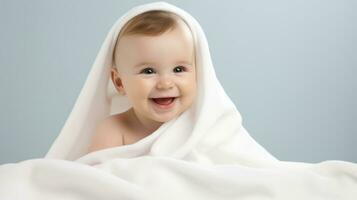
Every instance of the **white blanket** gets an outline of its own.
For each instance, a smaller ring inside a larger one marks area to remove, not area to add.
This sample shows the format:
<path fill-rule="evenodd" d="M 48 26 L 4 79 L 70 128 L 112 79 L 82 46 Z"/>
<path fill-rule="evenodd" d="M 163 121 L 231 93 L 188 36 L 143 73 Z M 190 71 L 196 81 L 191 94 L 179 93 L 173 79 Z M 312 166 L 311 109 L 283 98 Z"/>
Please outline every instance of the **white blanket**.
<path fill-rule="evenodd" d="M 104 200 L 111 199 L 206 199 L 226 200 L 240 199 L 261 200 L 270 199 L 357 200 L 357 164 L 349 162 L 332 160 L 313 164 L 309 163 L 280 161 L 268 152 L 253 139 L 242 125 L 241 115 L 227 95 L 216 77 L 205 35 L 198 22 L 189 14 L 180 8 L 164 2 L 156 2 L 134 7 L 117 20 L 109 32 L 96 58 L 74 107 L 60 133 L 44 158 L 27 160 L 20 162 L 0 165 L 0 200 L 24 199 L 45 200 L 68 199 Z M 114 45 L 121 27 L 134 16 L 149 10 L 164 10 L 173 12 L 185 19 L 193 34 L 195 43 L 198 93 L 193 105 L 179 116 L 165 123 L 152 134 L 133 144 L 100 150 L 86 154 L 96 123 L 107 116 L 125 111 L 131 106 L 127 98 L 116 93 L 109 76 Z"/>

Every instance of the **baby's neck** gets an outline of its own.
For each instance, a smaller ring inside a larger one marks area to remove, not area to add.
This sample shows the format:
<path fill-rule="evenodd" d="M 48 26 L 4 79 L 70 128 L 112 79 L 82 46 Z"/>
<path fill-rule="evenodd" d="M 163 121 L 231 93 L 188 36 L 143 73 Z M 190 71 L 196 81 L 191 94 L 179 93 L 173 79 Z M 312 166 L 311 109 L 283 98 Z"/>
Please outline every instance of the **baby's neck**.
<path fill-rule="evenodd" d="M 127 118 L 131 127 L 133 131 L 140 134 L 149 135 L 158 129 L 162 124 L 162 122 L 158 122 L 150 120 L 144 119 L 140 116 L 138 116 L 133 108 L 131 108 L 127 111 L 126 112 Z"/>

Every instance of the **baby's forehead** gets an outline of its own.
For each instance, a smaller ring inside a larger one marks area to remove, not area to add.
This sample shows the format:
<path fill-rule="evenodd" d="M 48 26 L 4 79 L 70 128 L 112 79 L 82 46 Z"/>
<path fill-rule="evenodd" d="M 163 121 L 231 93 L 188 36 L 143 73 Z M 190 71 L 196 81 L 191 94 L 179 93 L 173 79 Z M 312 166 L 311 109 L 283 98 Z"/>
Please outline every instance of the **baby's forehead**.
<path fill-rule="evenodd" d="M 181 57 L 190 58 L 185 60 L 194 60 L 195 55 L 194 38 L 190 28 L 182 19 L 178 19 L 176 24 L 172 27 L 162 33 L 154 35 L 142 34 L 144 33 L 136 34 L 127 34 L 120 37 L 117 42 L 115 48 L 115 53 L 114 57 L 119 57 L 114 59 L 119 61 L 120 54 L 129 54 L 129 52 L 135 53 L 139 53 L 138 57 L 144 54 L 150 54 L 150 50 L 162 47 L 161 49 L 167 48 L 167 52 L 172 51 L 180 52 L 179 53 Z M 176 55 L 174 54 L 170 54 L 170 57 Z M 123 55 L 122 58 L 127 57 Z"/>
<path fill-rule="evenodd" d="M 186 48 L 188 51 L 194 47 L 194 43 L 193 38 L 191 33 L 189 29 L 182 27 L 177 27 L 171 30 L 169 30 L 161 34 L 157 35 L 148 35 L 140 34 L 126 35 L 121 37 L 115 48 L 118 53 L 128 51 L 135 50 L 139 51 L 146 52 L 153 48 L 157 48 L 160 46 L 167 49 L 168 51 L 172 48 Z"/>
<path fill-rule="evenodd" d="M 178 33 L 172 36 L 178 38 L 183 37 L 190 38 L 191 41 L 193 41 L 193 35 L 190 28 L 184 22 L 180 21 L 178 21 L 178 24 L 167 30 L 159 34 L 155 34 L 155 35 L 140 33 L 142 34 L 130 34 L 124 35 L 117 40 L 123 40 L 124 38 L 134 40 L 140 41 L 141 40 L 146 40 L 152 38 L 163 38 L 159 36 L 162 36 L 167 35 L 167 33 L 173 32 Z"/>

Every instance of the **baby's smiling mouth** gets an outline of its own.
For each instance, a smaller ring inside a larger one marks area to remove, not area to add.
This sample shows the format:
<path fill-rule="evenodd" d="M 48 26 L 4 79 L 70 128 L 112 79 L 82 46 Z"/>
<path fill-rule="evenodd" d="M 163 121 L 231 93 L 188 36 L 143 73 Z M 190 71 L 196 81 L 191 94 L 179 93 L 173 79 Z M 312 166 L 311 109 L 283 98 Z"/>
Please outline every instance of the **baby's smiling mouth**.
<path fill-rule="evenodd" d="M 158 104 L 163 105 L 168 105 L 172 103 L 177 97 L 163 97 L 159 98 L 149 98 L 149 99 Z"/>

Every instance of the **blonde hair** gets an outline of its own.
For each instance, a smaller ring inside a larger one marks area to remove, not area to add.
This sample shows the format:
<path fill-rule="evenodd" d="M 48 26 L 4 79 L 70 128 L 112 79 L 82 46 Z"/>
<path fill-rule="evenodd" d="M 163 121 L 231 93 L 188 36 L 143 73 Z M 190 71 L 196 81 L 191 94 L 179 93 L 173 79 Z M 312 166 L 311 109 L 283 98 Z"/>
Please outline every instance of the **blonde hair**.
<path fill-rule="evenodd" d="M 185 21 L 183 20 L 177 15 L 171 12 L 158 10 L 154 10 L 152 11 L 148 11 L 140 14 L 134 17 L 127 22 L 122 28 L 119 34 L 114 47 L 113 56 L 113 62 L 116 66 L 116 47 L 120 38 L 126 35 L 143 35 L 156 36 L 164 33 L 165 32 L 178 26 L 178 20 L 182 20 L 187 25 Z"/>

